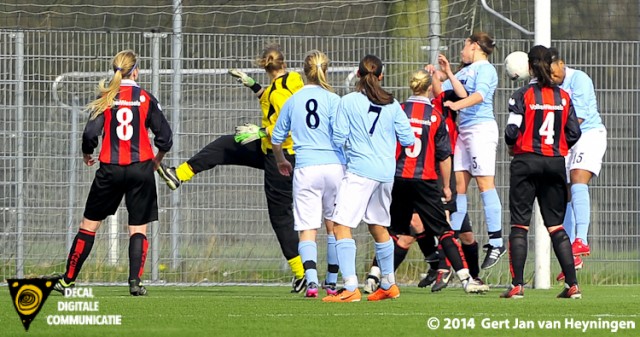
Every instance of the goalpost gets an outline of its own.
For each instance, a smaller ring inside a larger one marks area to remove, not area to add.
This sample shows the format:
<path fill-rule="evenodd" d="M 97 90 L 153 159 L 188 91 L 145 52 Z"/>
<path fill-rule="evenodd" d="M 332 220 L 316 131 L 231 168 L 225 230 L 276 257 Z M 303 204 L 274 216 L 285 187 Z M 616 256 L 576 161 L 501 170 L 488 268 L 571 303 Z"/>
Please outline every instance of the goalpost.
<path fill-rule="evenodd" d="M 534 215 L 533 220 L 534 224 L 535 246 L 535 260 L 534 287 L 538 289 L 549 289 L 551 285 L 550 260 L 550 239 L 546 228 L 543 223 L 537 199 L 534 205 Z M 534 17 L 535 31 L 531 32 L 525 29 L 516 23 L 510 20 L 488 6 L 486 0 L 481 0 L 483 7 L 489 12 L 525 34 L 529 35 L 534 34 L 534 44 L 537 45 L 551 46 L 551 35 L 550 0 L 536 0 Z"/>
<path fill-rule="evenodd" d="M 546 228 L 542 222 L 541 215 L 536 201 L 535 228 L 535 266 L 534 287 L 541 289 L 549 289 L 551 285 L 550 264 L 550 238 Z M 550 47 L 551 43 L 551 35 L 550 0 L 536 0 L 535 5 L 535 36 L 534 41 L 536 45 L 542 45 Z"/>

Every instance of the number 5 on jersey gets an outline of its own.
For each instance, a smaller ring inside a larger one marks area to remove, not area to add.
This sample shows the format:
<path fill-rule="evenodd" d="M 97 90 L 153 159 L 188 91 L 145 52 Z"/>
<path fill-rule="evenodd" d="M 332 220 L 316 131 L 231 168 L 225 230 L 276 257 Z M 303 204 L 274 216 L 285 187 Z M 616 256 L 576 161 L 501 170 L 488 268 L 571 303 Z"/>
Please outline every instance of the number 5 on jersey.
<path fill-rule="evenodd" d="M 415 137 L 415 142 L 413 146 L 407 147 L 405 148 L 405 152 L 406 156 L 410 158 L 414 158 L 418 157 L 422 149 L 421 150 L 422 146 L 421 138 L 423 130 L 423 128 L 421 127 L 416 127 L 412 126 L 412 130 L 414 131 Z"/>

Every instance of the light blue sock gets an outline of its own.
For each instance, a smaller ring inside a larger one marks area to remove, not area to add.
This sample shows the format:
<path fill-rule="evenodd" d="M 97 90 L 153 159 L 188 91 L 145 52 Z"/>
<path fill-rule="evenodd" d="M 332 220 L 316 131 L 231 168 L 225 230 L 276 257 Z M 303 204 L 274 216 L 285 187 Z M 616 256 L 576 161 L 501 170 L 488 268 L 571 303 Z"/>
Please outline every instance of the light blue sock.
<path fill-rule="evenodd" d="M 575 218 L 573 212 L 573 208 L 571 203 L 570 201 L 567 205 L 566 211 L 564 219 L 563 226 L 565 230 L 569 237 L 571 243 L 573 243 L 575 239 Z"/>
<path fill-rule="evenodd" d="M 588 187 L 586 184 L 573 184 L 571 187 L 572 201 L 573 211 L 575 215 L 575 223 L 576 233 L 575 237 L 583 240 L 586 245 L 587 243 L 587 237 L 590 221 L 590 199 Z"/>
<path fill-rule="evenodd" d="M 484 211 L 487 224 L 487 228 L 489 235 L 489 244 L 494 247 L 503 247 L 502 230 L 502 208 L 498 194 L 496 189 L 491 189 L 481 193 L 481 197 L 483 204 Z"/>
<path fill-rule="evenodd" d="M 380 268 L 382 277 L 380 286 L 384 289 L 387 290 L 393 285 L 390 283 L 388 278 L 383 276 L 389 275 L 394 273 L 394 244 L 392 238 L 389 241 L 382 243 L 375 242 L 375 252 L 377 261 Z"/>
<path fill-rule="evenodd" d="M 457 210 L 451 216 L 451 225 L 453 230 L 458 231 L 460 230 L 465 216 L 467 212 L 467 198 L 466 194 L 458 194 L 456 198 L 456 204 Z"/>
<path fill-rule="evenodd" d="M 355 291 L 358 285 L 355 262 L 356 256 L 356 245 L 354 239 L 342 239 L 336 241 L 336 248 L 338 261 L 344 281 L 344 287 L 349 291 Z"/>
<path fill-rule="evenodd" d="M 317 265 L 317 245 L 315 241 L 300 241 L 298 246 L 298 250 L 305 269 L 305 276 L 308 283 L 314 283 L 319 284 L 316 263 Z"/>
<path fill-rule="evenodd" d="M 328 270 L 335 266 L 334 268 L 338 266 L 338 261 L 336 249 L 336 240 L 334 235 L 330 234 L 327 237 L 327 258 Z M 327 272 L 326 281 L 328 283 L 337 283 L 338 276 L 338 272 L 333 272 L 329 271 Z"/>

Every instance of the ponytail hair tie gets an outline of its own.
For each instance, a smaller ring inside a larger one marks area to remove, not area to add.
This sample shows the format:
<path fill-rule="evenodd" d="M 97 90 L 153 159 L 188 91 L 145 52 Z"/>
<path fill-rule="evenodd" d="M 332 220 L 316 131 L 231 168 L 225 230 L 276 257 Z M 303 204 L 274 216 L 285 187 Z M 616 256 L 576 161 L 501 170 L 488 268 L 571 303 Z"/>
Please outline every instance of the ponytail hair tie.
<path fill-rule="evenodd" d="M 138 64 L 137 62 L 136 62 L 129 72 L 124 76 L 127 76 L 131 75 L 136 68 L 137 68 Z"/>

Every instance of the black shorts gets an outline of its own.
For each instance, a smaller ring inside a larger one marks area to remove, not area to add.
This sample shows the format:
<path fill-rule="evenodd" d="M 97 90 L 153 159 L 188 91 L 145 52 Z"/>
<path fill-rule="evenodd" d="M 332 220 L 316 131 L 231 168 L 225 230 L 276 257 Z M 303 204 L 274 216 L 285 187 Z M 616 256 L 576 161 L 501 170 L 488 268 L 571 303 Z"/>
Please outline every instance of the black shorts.
<path fill-rule="evenodd" d="M 395 178 L 394 185 L 392 191 L 392 200 L 390 208 L 391 224 L 391 229 L 398 234 L 411 235 L 410 224 L 414 209 L 420 217 L 426 231 L 438 236 L 451 229 L 450 225 L 447 221 L 443 203 L 442 202 L 442 192 L 438 188 L 436 180 L 423 180 Z"/>
<path fill-rule="evenodd" d="M 101 163 L 93 181 L 85 206 L 84 217 L 93 221 L 103 221 L 107 216 L 115 214 L 124 195 L 128 214 L 128 225 L 142 225 L 158 219 L 158 212 L 156 188 L 153 161 L 149 160 L 144 162 L 138 162 L 125 166 Z"/>
<path fill-rule="evenodd" d="M 546 227 L 556 226 L 563 223 L 568 195 L 566 181 L 565 161 L 563 157 L 548 157 L 531 153 L 515 155 L 510 164 L 510 184 L 509 197 L 511 220 L 511 225 L 522 225 L 529 226 L 531 218 L 534 199 L 537 198 L 544 223 Z"/>

